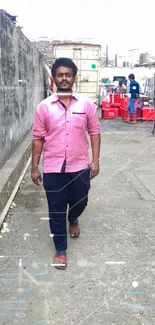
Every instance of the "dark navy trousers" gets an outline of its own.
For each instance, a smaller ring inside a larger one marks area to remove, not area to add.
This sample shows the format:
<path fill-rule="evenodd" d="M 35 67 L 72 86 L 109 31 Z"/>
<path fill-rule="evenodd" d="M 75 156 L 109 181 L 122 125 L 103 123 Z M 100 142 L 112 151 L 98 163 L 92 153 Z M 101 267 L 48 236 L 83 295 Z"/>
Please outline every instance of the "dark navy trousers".
<path fill-rule="evenodd" d="M 68 173 L 43 173 L 43 185 L 45 190 L 48 203 L 49 213 L 50 228 L 51 232 L 54 236 L 53 238 L 56 250 L 58 251 L 67 250 L 67 228 L 66 221 L 67 209 L 69 206 L 68 215 L 68 220 L 71 225 L 82 213 L 87 206 L 88 198 L 88 194 L 90 187 L 90 168 L 76 172 Z"/>

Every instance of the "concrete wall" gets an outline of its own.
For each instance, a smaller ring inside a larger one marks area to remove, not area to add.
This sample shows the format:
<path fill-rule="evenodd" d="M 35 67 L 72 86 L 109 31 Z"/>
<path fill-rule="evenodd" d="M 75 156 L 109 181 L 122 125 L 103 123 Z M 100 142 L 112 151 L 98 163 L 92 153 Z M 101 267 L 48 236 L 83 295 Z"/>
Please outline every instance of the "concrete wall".
<path fill-rule="evenodd" d="M 16 148 L 30 130 L 32 126 L 35 109 L 38 104 L 44 97 L 44 84 L 43 61 L 43 57 L 33 44 L 26 38 L 18 27 L 16 27 L 0 10 L 0 167 L 2 167 L 7 159 L 12 155 Z"/>

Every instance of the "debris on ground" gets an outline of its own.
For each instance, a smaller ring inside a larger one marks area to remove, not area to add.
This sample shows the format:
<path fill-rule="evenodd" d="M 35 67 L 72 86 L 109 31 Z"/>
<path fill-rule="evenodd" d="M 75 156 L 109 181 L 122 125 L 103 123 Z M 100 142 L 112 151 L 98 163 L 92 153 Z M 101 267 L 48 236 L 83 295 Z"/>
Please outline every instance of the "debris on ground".
<path fill-rule="evenodd" d="M 3 224 L 3 229 L 2 227 L 1 233 L 6 233 L 10 232 L 10 228 L 9 230 L 8 225 L 5 221 Z"/>
<path fill-rule="evenodd" d="M 10 208 L 12 209 L 12 208 L 16 207 L 16 203 L 13 201 Z"/>
<path fill-rule="evenodd" d="M 27 238 L 27 237 L 31 236 L 27 233 L 25 234 L 24 235 L 24 240 L 28 239 Z"/>

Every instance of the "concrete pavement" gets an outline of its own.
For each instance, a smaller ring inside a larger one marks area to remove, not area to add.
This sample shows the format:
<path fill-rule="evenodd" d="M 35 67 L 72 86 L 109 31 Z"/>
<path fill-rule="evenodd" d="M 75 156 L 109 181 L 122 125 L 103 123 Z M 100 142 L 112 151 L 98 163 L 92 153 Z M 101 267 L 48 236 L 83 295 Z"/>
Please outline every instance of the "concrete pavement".
<path fill-rule="evenodd" d="M 151 134 L 152 122 L 129 126 L 118 120 L 102 121 L 102 138 L 101 171 L 99 176 L 92 181 L 92 187 L 90 192 L 89 205 L 80 219 L 81 229 L 81 237 L 77 240 L 68 239 L 69 244 L 68 253 L 68 266 L 65 271 L 57 270 L 51 265 L 54 252 L 53 242 L 50 235 L 47 217 L 47 205 L 43 188 L 33 185 L 30 178 L 30 170 L 26 175 L 24 181 L 16 198 L 14 207 L 10 210 L 7 221 L 10 232 L 1 234 L 0 256 L 1 268 L 0 276 L 1 308 L 0 316 L 2 325 L 12 325 L 13 323 L 30 325 L 42 323 L 48 324 L 85 325 L 153 325 L 155 317 L 155 217 L 155 175 L 154 171 L 155 147 L 155 139 Z"/>

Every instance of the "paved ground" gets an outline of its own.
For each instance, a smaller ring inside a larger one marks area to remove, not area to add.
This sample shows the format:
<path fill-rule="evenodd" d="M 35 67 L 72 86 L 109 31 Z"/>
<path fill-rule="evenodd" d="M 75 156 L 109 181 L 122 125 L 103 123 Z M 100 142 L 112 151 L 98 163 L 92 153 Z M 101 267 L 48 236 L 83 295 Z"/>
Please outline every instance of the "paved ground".
<path fill-rule="evenodd" d="M 89 206 L 81 218 L 81 237 L 76 241 L 69 239 L 68 260 L 68 267 L 66 271 L 58 271 L 51 265 L 54 249 L 50 234 L 47 220 L 43 220 L 47 215 L 47 207 L 44 192 L 42 186 L 36 188 L 31 182 L 29 171 L 15 200 L 16 206 L 10 209 L 7 221 L 10 232 L 2 234 L 0 250 L 1 260 L 0 285 L 1 299 L 1 309 L 0 313 L 2 325 L 12 325 L 13 323 L 30 325 L 42 323 L 48 324 L 85 325 L 94 325 L 98 324 L 111 325 L 153 325 L 155 317 L 155 212 L 155 139 L 151 134 L 152 123 L 147 123 L 130 126 L 118 121 L 102 121 L 102 140 L 101 173 L 92 183 L 90 195 Z"/>

